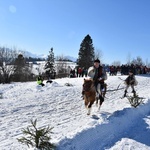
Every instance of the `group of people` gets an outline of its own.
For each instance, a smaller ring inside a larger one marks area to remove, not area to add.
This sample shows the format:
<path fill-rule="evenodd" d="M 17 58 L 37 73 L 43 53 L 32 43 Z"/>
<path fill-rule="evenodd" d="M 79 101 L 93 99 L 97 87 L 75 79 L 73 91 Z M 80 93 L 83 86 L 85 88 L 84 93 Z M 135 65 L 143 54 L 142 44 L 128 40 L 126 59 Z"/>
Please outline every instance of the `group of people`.
<path fill-rule="evenodd" d="M 106 70 L 110 73 L 109 74 L 113 76 L 113 75 L 117 75 L 117 74 L 119 71 L 121 75 L 128 75 L 129 71 L 129 70 L 133 70 L 131 71 L 135 74 L 133 75 L 142 74 L 146 74 L 150 73 L 150 68 L 147 67 L 142 65 L 126 64 L 125 65 L 123 64 L 120 66 L 116 66 L 112 65 L 106 68 L 109 68 Z"/>
<path fill-rule="evenodd" d="M 88 69 L 88 71 L 87 75 L 91 78 L 93 79 L 95 88 L 96 90 L 96 98 L 98 97 L 100 100 L 100 107 L 104 101 L 106 90 L 107 84 L 106 86 L 105 80 L 107 80 L 107 75 L 104 69 L 101 64 L 99 59 L 95 59 L 97 60 L 94 60 L 94 62 L 93 66 Z M 136 92 L 134 88 L 134 86 L 138 85 L 137 84 L 137 80 L 136 82 L 135 76 L 133 72 L 133 70 L 129 70 L 127 78 L 124 80 L 126 87 L 124 93 L 124 95 L 122 96 L 126 97 L 127 95 L 127 91 L 130 86 L 131 86 L 133 95 L 134 97 L 136 96 Z M 84 91 L 82 91 L 82 94 L 84 94 Z"/>
<path fill-rule="evenodd" d="M 79 77 L 87 77 L 87 69 L 85 68 L 78 67 L 80 68 L 71 69 L 70 72 L 70 78 Z"/>

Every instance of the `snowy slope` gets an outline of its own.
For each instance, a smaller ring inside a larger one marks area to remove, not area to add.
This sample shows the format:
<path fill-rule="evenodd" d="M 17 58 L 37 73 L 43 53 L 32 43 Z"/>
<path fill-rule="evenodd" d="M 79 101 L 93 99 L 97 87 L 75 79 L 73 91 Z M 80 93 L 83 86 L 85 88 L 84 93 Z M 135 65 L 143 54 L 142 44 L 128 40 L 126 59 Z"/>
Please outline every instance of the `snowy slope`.
<path fill-rule="evenodd" d="M 22 137 L 22 128 L 26 128 L 30 123 L 30 119 L 37 119 L 37 123 L 39 127 L 44 127 L 49 126 L 54 127 L 51 142 L 56 144 L 58 150 L 130 150 L 150 150 L 150 99 L 150 94 L 149 90 L 150 86 L 150 77 L 146 76 L 136 76 L 139 83 L 136 90 L 140 97 L 144 97 L 144 104 L 136 108 L 132 107 L 126 98 L 122 99 L 120 98 L 123 94 L 125 85 L 123 83 L 117 76 L 109 76 L 107 81 L 108 89 L 116 89 L 119 84 L 121 84 L 118 91 L 107 93 L 105 101 L 102 106 L 100 111 L 98 112 L 95 104 L 94 103 L 90 117 L 86 115 L 87 111 L 84 106 L 84 102 L 81 97 L 81 93 L 83 81 L 83 78 L 68 78 L 56 79 L 52 84 L 48 84 L 44 87 L 37 86 L 36 82 L 4 84 L 0 84 L 0 90 L 3 94 L 3 97 L 0 101 L 0 150 L 28 150 L 29 148 L 25 145 L 18 143 L 17 138 Z M 65 83 L 69 83 L 74 86 L 65 86 Z M 99 119 L 93 119 L 93 114 Z M 124 80 L 127 76 L 121 76 Z M 131 91 L 129 88 L 129 94 Z"/>

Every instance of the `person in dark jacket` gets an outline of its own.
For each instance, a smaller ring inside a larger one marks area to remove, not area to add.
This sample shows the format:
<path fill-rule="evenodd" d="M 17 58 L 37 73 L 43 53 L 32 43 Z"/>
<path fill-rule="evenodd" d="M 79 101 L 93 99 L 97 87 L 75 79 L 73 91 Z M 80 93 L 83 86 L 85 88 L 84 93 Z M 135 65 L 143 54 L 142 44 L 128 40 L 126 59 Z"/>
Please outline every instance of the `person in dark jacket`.
<path fill-rule="evenodd" d="M 134 86 L 136 86 L 138 82 L 137 81 L 133 72 L 133 70 L 129 70 L 129 74 L 127 78 L 126 77 L 125 82 L 126 88 L 124 92 L 124 97 L 126 97 L 127 91 L 130 86 L 131 86 L 132 90 L 133 96 L 136 96 L 136 92 L 134 88 Z"/>
<path fill-rule="evenodd" d="M 101 106 L 104 100 L 104 98 L 105 94 L 102 93 L 106 93 L 106 83 L 103 82 L 107 79 L 107 75 L 104 69 L 100 64 L 100 60 L 99 59 L 95 59 L 97 60 L 94 60 L 94 65 L 88 69 L 88 73 L 87 75 L 94 80 L 95 88 L 97 93 L 97 97 L 99 97 L 100 101 L 100 106 Z"/>

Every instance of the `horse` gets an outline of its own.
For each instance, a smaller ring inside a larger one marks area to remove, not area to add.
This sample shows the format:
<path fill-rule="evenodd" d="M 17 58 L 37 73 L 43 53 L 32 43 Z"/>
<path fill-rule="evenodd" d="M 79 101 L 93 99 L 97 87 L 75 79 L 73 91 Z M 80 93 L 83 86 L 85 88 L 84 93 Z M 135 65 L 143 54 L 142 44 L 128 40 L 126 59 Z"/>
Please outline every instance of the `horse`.
<path fill-rule="evenodd" d="M 94 84 L 94 81 L 91 79 L 84 79 L 83 87 L 83 91 L 82 92 L 85 106 L 88 110 L 87 116 L 88 114 L 89 116 L 91 112 L 91 108 L 93 104 L 95 101 L 96 96 L 96 92 Z"/>

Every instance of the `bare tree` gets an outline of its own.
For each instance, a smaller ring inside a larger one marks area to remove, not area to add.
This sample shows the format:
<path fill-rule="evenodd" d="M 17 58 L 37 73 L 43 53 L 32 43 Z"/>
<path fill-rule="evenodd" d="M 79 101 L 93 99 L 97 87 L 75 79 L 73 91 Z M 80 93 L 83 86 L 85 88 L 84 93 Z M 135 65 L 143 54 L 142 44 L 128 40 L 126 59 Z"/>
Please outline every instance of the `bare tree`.
<path fill-rule="evenodd" d="M 131 63 L 135 65 L 140 65 L 138 66 L 144 65 L 144 63 L 141 57 L 139 56 L 135 59 L 133 59 Z"/>
<path fill-rule="evenodd" d="M 102 61 L 103 54 L 101 50 L 97 48 L 95 48 L 95 60 L 97 58 L 101 60 Z"/>
<path fill-rule="evenodd" d="M 0 82 L 7 83 L 11 82 L 10 81 L 10 78 L 14 71 L 14 66 L 12 65 L 14 61 L 17 56 L 17 54 L 16 50 L 12 50 L 8 48 L 4 47 L 0 47 L 0 72 L 1 80 Z"/>
<path fill-rule="evenodd" d="M 130 65 L 131 63 L 131 55 L 132 54 L 128 53 L 127 58 L 127 64 Z"/>
<path fill-rule="evenodd" d="M 121 62 L 119 61 L 115 61 L 111 64 L 114 66 L 120 66 L 121 64 Z"/>
<path fill-rule="evenodd" d="M 149 62 L 148 59 L 146 59 L 145 64 L 148 68 L 148 66 Z"/>
<path fill-rule="evenodd" d="M 69 76 L 68 67 L 66 58 L 62 55 L 61 56 L 57 56 L 56 59 L 55 65 L 56 69 L 57 77 L 65 77 Z"/>

